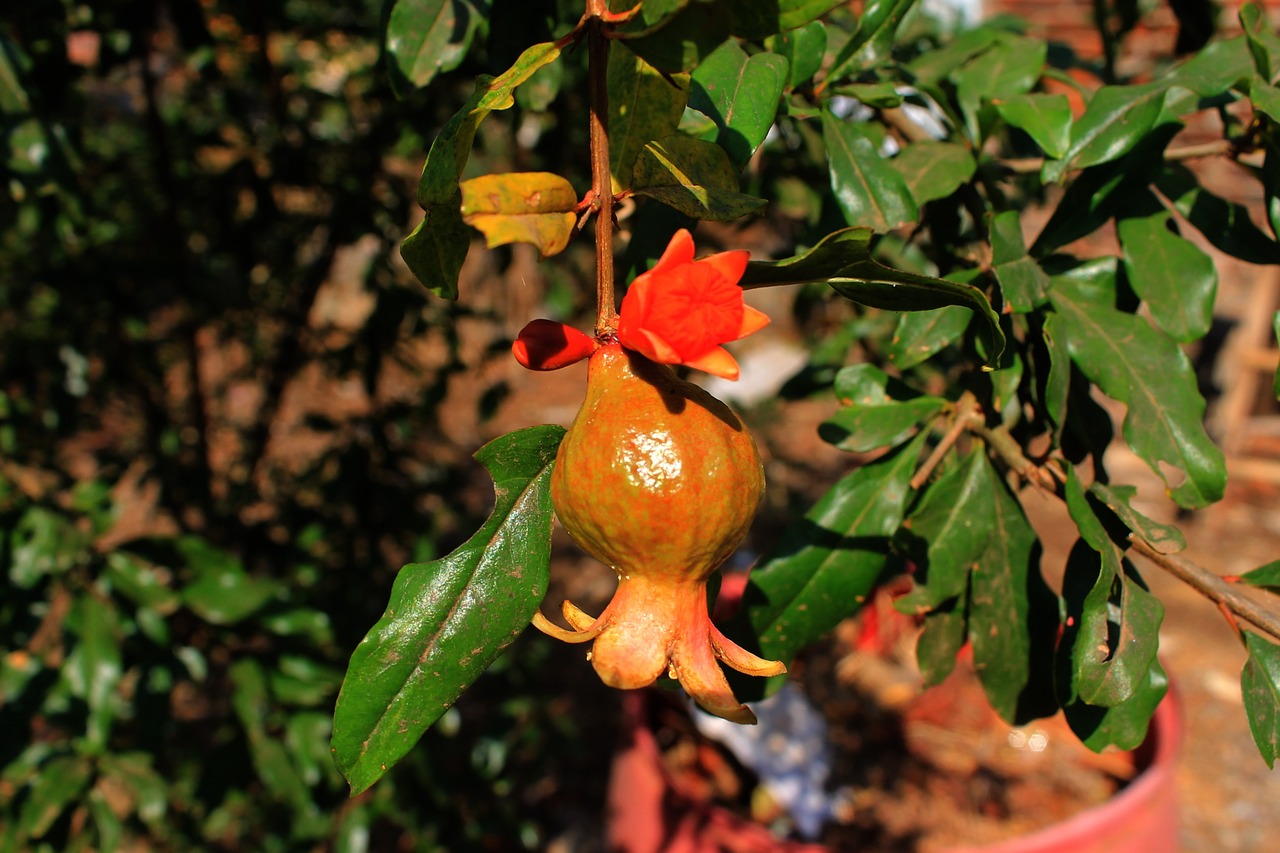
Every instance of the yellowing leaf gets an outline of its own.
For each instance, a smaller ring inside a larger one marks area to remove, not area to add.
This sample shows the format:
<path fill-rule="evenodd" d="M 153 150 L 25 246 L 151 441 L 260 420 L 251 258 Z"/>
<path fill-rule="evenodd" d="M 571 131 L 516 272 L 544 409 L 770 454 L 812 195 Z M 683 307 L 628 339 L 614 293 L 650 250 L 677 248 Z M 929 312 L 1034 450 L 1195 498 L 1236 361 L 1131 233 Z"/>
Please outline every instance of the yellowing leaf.
<path fill-rule="evenodd" d="M 535 172 L 488 175 L 461 182 L 463 221 L 484 233 L 489 247 L 516 242 L 532 243 L 544 257 L 559 253 L 567 246 L 575 224 L 576 193 L 566 179 L 552 173 Z"/>

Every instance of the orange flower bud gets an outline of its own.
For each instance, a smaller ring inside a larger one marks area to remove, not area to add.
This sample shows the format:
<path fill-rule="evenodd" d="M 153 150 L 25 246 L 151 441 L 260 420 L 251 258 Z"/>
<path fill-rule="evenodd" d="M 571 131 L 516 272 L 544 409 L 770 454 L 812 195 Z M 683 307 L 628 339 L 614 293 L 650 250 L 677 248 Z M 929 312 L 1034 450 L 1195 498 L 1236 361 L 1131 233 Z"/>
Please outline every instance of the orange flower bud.
<path fill-rule="evenodd" d="M 720 344 L 738 339 L 759 330 L 769 322 L 768 316 L 744 303 L 742 290 L 737 283 L 745 270 L 748 259 L 747 251 L 727 251 L 694 261 L 694 245 L 691 233 L 683 228 L 675 234 L 665 252 L 653 268 L 635 278 L 622 301 L 617 338 L 622 345 L 662 364 L 682 364 L 734 381 L 740 372 L 734 359 Z"/>
<path fill-rule="evenodd" d="M 536 319 L 527 324 L 521 331 L 512 346 L 513 355 L 522 366 L 532 370 L 553 370 L 562 368 L 587 358 L 596 350 L 597 343 L 593 338 L 567 325 L 546 319 Z"/>

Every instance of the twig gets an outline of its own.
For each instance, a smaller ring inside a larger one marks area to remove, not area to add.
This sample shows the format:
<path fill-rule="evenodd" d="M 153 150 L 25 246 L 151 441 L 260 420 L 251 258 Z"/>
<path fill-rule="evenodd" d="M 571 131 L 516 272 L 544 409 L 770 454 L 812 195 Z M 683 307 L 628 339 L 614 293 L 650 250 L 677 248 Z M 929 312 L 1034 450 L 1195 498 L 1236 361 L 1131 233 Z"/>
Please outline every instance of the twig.
<path fill-rule="evenodd" d="M 919 490 L 945 456 L 955 444 L 961 434 L 970 428 L 970 422 L 979 415 L 978 402 L 975 395 L 967 391 L 960 397 L 955 409 L 953 423 L 933 450 L 912 478 L 909 484 L 912 490 Z"/>
<path fill-rule="evenodd" d="M 1136 535 L 1130 534 L 1133 549 L 1161 568 L 1215 602 L 1221 607 L 1269 634 L 1280 641 L 1280 616 L 1234 588 L 1220 576 L 1183 558 L 1162 554 Z"/>
<path fill-rule="evenodd" d="M 1005 427 L 988 428 L 979 416 L 971 416 L 966 424 L 969 431 L 982 438 L 999 457 L 1022 478 L 1051 492 L 1056 492 L 1057 482 L 1054 476 L 1025 456 L 1017 442 Z"/>
<path fill-rule="evenodd" d="M 587 13 L 590 18 L 588 25 L 589 87 L 590 98 L 589 135 L 592 170 L 592 208 L 596 210 L 595 228 L 597 303 L 596 335 L 600 337 L 612 334 L 616 327 L 617 315 L 615 309 L 613 247 L 613 203 L 607 119 L 608 114 L 607 67 L 609 44 L 605 30 L 608 13 L 605 0 L 588 0 Z"/>

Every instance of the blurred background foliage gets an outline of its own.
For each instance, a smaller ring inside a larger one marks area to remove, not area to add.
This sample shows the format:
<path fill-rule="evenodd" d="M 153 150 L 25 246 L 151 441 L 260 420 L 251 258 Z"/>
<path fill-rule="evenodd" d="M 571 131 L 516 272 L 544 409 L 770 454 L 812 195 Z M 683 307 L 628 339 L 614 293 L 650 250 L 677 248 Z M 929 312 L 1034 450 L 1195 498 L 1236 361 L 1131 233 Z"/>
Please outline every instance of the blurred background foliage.
<path fill-rule="evenodd" d="M 580 14 L 567 3 L 523 3 L 504 31 L 484 23 L 451 83 L 396 99 L 382 56 L 379 0 L 34 0 L 5 4 L 0 29 L 0 653 L 0 851 L 143 850 L 412 850 L 541 848 L 599 812 L 608 750 L 583 748 L 591 738 L 551 657 L 566 654 L 538 636 L 521 641 L 379 787 L 352 801 L 328 754 L 333 703 L 348 653 L 383 609 L 396 567 L 449 551 L 483 520 L 493 496 L 470 455 L 478 444 L 446 435 L 440 414 L 452 387 L 481 381 L 473 370 L 508 351 L 502 299 L 455 305 L 428 297 L 399 263 L 395 245 L 407 230 L 424 144 L 465 98 L 475 73 L 508 60 L 535 28 L 564 31 Z M 538 103 L 487 125 L 477 169 L 548 168 L 573 176 L 586 165 L 569 159 L 586 126 Z M 540 296 L 574 312 L 581 288 L 570 263 Z M 505 393 L 497 382 L 464 396 L 482 421 Z M 500 270 L 515 256 L 502 250 L 488 262 Z M 564 63 L 563 75 L 578 74 L 585 58 Z"/>

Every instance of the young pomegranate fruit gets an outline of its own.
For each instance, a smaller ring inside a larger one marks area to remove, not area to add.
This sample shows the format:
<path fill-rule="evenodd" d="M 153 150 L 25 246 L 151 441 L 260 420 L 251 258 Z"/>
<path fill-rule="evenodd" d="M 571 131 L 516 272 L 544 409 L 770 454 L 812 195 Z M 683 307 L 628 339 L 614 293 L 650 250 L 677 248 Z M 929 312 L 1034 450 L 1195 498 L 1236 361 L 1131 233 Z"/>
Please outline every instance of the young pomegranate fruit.
<path fill-rule="evenodd" d="M 590 357 L 586 398 L 560 446 L 551 480 L 551 498 L 560 521 L 580 547 L 618 572 L 618 587 L 609 605 L 596 620 L 566 601 L 563 613 L 575 632 L 556 627 L 538 613 L 533 623 L 549 634 L 571 642 L 595 641 L 589 658 L 605 683 L 628 690 L 652 684 L 664 671 L 680 681 L 692 698 L 707 711 L 740 723 L 755 723 L 754 714 L 734 697 L 717 659 L 744 673 L 769 677 L 786 671 L 783 663 L 761 659 L 728 640 L 708 619 L 706 582 L 743 539 L 763 494 L 764 478 L 754 439 L 734 411 L 700 388 L 677 378 L 670 368 L 614 343 L 606 343 Z"/>

